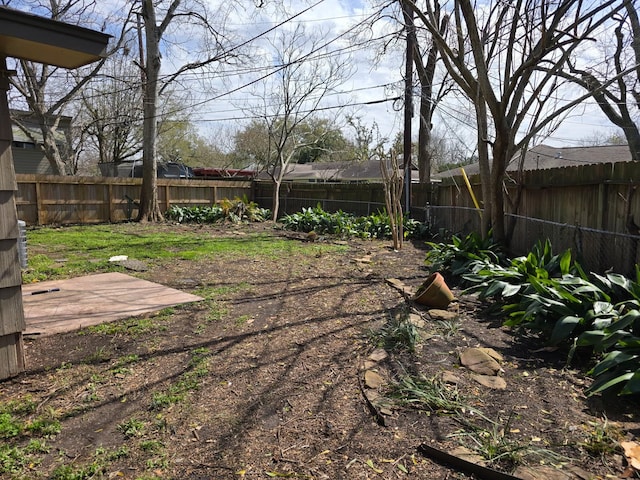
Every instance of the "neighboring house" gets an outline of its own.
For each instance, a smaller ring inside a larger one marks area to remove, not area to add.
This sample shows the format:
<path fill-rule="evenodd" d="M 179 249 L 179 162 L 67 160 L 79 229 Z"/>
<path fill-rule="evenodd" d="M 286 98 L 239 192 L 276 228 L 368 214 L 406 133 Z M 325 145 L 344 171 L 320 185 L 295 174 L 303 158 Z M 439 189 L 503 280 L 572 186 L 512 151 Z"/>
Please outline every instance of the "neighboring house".
<path fill-rule="evenodd" d="M 42 148 L 42 134 L 39 124 L 35 118 L 30 117 L 28 112 L 12 110 L 11 112 L 12 118 L 17 115 L 21 117 L 21 122 L 29 131 L 31 135 L 35 138 L 36 142 L 19 127 L 16 123 L 12 121 L 12 131 L 13 135 L 12 150 L 15 173 L 20 174 L 53 174 L 53 170 L 48 159 L 46 157 Z M 66 144 L 65 134 L 71 127 L 71 117 L 61 117 L 56 135 L 57 141 L 61 147 Z"/>
<path fill-rule="evenodd" d="M 545 145 L 539 145 L 527 151 L 524 161 L 523 170 L 536 170 L 604 163 L 632 162 L 630 150 L 627 145 L 616 145 L 581 147 L 553 147 Z M 439 173 L 433 176 L 439 179 L 461 175 L 460 167 Z M 479 165 L 476 163 L 463 166 L 466 174 L 471 175 L 479 174 Z M 508 165 L 506 171 L 511 172 L 518 171 L 520 158 L 518 154 Z"/>
<path fill-rule="evenodd" d="M 142 178 L 143 174 L 143 164 L 142 160 L 129 160 L 118 163 L 117 167 L 117 176 L 113 172 L 113 163 L 99 163 L 98 166 L 102 175 L 106 177 L 119 177 Z M 194 173 L 192 168 L 181 163 L 174 162 L 160 163 L 157 164 L 157 178 L 178 178 L 185 179 L 194 177 Z"/>
<path fill-rule="evenodd" d="M 380 163 L 377 159 L 363 162 L 326 162 L 299 164 L 290 164 L 284 177 L 283 181 L 310 182 L 319 182 L 368 183 L 382 183 L 382 177 Z M 261 172 L 256 178 L 259 180 L 269 180 L 270 178 L 266 172 Z M 412 169 L 412 182 L 418 182 L 418 172 Z"/>

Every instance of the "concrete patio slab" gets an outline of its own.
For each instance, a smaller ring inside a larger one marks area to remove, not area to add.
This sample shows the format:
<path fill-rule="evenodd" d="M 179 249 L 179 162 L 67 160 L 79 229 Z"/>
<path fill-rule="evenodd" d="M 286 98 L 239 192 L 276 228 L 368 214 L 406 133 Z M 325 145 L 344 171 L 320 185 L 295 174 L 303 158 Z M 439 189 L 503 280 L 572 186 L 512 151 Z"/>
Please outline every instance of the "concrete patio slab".
<path fill-rule="evenodd" d="M 107 273 L 67 279 L 42 282 L 22 286 L 24 310 L 26 323 L 25 335 L 48 335 L 70 331 L 119 319 L 127 318 L 181 304 L 203 300 L 200 297 L 121 273 Z"/>

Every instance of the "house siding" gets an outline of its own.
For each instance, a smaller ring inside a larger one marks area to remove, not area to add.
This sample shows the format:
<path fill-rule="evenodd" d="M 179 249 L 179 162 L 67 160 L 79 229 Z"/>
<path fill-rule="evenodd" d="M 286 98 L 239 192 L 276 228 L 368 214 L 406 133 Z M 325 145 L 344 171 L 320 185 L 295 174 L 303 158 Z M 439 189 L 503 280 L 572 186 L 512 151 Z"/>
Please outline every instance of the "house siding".
<path fill-rule="evenodd" d="M 53 170 L 41 149 L 26 149 L 13 147 L 12 149 L 15 173 L 20 174 L 40 174 L 49 175 L 53 174 Z"/>

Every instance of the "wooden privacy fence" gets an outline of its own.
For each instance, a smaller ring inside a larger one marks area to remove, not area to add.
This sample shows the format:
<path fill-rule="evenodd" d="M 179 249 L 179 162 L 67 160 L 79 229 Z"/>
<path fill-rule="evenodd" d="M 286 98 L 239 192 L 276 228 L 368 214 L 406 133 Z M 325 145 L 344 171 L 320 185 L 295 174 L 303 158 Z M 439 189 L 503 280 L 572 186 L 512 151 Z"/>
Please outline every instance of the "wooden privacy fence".
<path fill-rule="evenodd" d="M 632 233 L 629 228 L 633 222 L 640 225 L 640 192 L 635 193 L 640 183 L 640 163 L 634 162 L 623 163 L 608 163 L 527 171 L 523 172 L 517 183 L 521 185 L 521 200 L 517 212 L 510 211 L 509 201 L 516 198 L 518 186 L 512 181 L 506 183 L 505 213 L 571 225 L 619 233 Z M 471 197 L 461 177 L 445 178 L 436 188 L 437 206 L 474 207 Z M 479 175 L 472 175 L 469 179 L 476 197 L 481 201 L 482 194 Z M 510 172 L 511 178 L 516 179 L 518 175 L 514 172 Z M 457 231 L 462 231 L 462 225 L 458 225 Z"/>
<path fill-rule="evenodd" d="M 624 162 L 528 171 L 520 173 L 510 172 L 513 180 L 506 182 L 505 207 L 505 225 L 513 231 L 509 250 L 518 255 L 528 252 L 536 241 L 549 238 L 555 251 L 559 252 L 569 248 L 586 269 L 601 272 L 610 269 L 628 275 L 634 274 L 634 265 L 640 261 L 640 191 L 640 162 Z M 445 178 L 437 188 L 438 203 L 431 208 L 430 218 L 435 229 L 443 228 L 451 232 L 466 234 L 473 230 L 478 230 L 480 225 L 479 217 L 462 177 Z M 481 187 L 479 175 L 470 176 L 470 182 L 475 195 L 481 200 Z M 521 199 L 517 212 L 510 211 L 509 202 L 519 194 Z"/>
<path fill-rule="evenodd" d="M 512 181 L 506 184 L 507 197 L 513 199 L 521 187 L 521 201 L 517 212 L 511 212 L 506 201 L 507 224 L 515 220 L 511 249 L 516 254 L 527 252 L 538 239 L 549 238 L 556 249 L 571 248 L 582 256 L 598 270 L 614 267 L 618 271 L 626 271 L 640 260 L 640 178 L 640 164 L 629 162 L 578 166 L 523 172 L 516 183 Z M 125 221 L 136 217 L 141 180 L 128 178 L 72 177 L 17 175 L 18 189 L 16 201 L 19 218 L 32 225 L 92 223 Z M 368 215 L 384 209 L 383 185 L 374 183 L 329 183 L 285 182 L 281 189 L 281 215 L 298 212 L 304 207 L 313 207 L 320 204 L 325 211 L 341 210 L 358 215 Z M 434 231 L 443 228 L 453 233 L 466 233 L 479 228 L 479 217 L 462 177 L 450 177 L 432 185 L 412 185 L 412 217 L 422 221 L 429 220 Z M 158 197 L 163 212 L 172 205 L 187 206 L 205 206 L 225 198 L 246 197 L 264 207 L 271 209 L 273 186 L 270 182 L 158 179 Z M 479 176 L 470 176 L 470 182 L 476 196 L 482 202 Z"/>
<path fill-rule="evenodd" d="M 280 191 L 280 216 L 300 212 L 302 208 L 315 207 L 319 204 L 325 211 L 332 212 L 340 210 L 360 216 L 365 216 L 385 210 L 385 197 L 383 185 L 379 183 L 337 183 L 283 182 Z M 266 181 L 260 181 L 255 184 L 254 199 L 260 206 L 271 209 L 273 204 L 273 183 Z M 413 185 L 412 190 L 412 205 L 422 207 L 431 202 L 431 194 L 432 190 L 430 185 Z"/>
<path fill-rule="evenodd" d="M 136 217 L 141 187 L 141 178 L 77 177 L 17 174 L 16 178 L 18 187 L 15 198 L 18 217 L 29 225 L 47 225 L 115 222 L 125 221 Z M 184 206 L 209 206 L 219 200 L 226 198 L 246 197 L 250 199 L 253 197 L 252 181 L 158 179 L 158 195 L 160 207 L 163 212 L 173 205 Z"/>

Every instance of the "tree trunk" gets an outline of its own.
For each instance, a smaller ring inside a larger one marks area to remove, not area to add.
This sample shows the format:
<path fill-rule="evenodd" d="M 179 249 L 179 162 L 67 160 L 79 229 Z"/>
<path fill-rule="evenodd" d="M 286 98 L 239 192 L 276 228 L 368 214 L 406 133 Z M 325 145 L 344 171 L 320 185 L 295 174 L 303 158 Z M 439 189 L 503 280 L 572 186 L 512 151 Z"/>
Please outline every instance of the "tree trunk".
<path fill-rule="evenodd" d="M 626 138 L 631 155 L 633 161 L 640 161 L 640 133 L 633 123 L 623 128 L 624 133 Z"/>
<path fill-rule="evenodd" d="M 435 108 L 437 100 L 433 98 L 433 84 L 438 56 L 437 44 L 433 42 L 428 52 L 426 65 L 422 66 L 422 59 L 416 49 L 416 65 L 421 85 L 421 95 L 419 129 L 418 156 L 419 182 L 422 183 L 430 183 L 431 165 L 432 156 L 430 150 L 432 123 L 433 112 Z M 449 17 L 446 14 L 442 19 L 440 25 L 440 32 L 443 36 L 447 31 Z M 436 1 L 436 8 L 439 13 L 439 5 Z"/>
<path fill-rule="evenodd" d="M 59 175 L 63 176 L 67 174 L 65 162 L 62 159 L 54 137 L 50 129 L 46 128 L 42 128 L 41 131 L 43 135 L 43 146 L 44 152 L 52 168 L 54 175 Z"/>
<path fill-rule="evenodd" d="M 272 202 L 273 206 L 272 213 L 272 219 L 274 222 L 278 220 L 279 206 L 279 196 L 282 179 L 276 178 L 274 180 L 274 184 Z"/>
<path fill-rule="evenodd" d="M 491 227 L 491 213 L 492 209 L 491 184 L 491 170 L 489 157 L 488 140 L 488 130 L 486 105 L 482 96 L 478 93 L 476 100 L 476 112 L 478 143 L 478 149 L 479 169 L 481 185 L 483 212 L 481 222 L 481 234 L 484 239 L 487 236 Z"/>
<path fill-rule="evenodd" d="M 505 133 L 497 131 L 495 141 L 492 152 L 493 156 L 491 175 L 490 191 L 491 201 L 491 216 L 493 239 L 498 243 L 506 245 L 506 234 L 504 216 L 504 200 L 503 187 L 504 175 L 510 151 L 508 147 L 507 138 Z"/>
<path fill-rule="evenodd" d="M 159 49 L 159 32 L 156 22 L 155 8 L 152 0 L 143 0 L 143 14 L 146 38 L 146 51 L 147 57 L 145 71 L 144 95 L 143 152 L 143 175 L 138 216 L 138 221 L 162 221 L 163 217 L 159 207 L 157 191 L 157 171 L 156 152 L 158 81 L 161 61 Z"/>
<path fill-rule="evenodd" d="M 419 182 L 421 184 L 430 183 L 431 163 L 430 145 L 431 139 L 431 86 L 426 86 L 423 84 L 421 88 L 420 113 L 418 148 L 418 160 Z"/>

